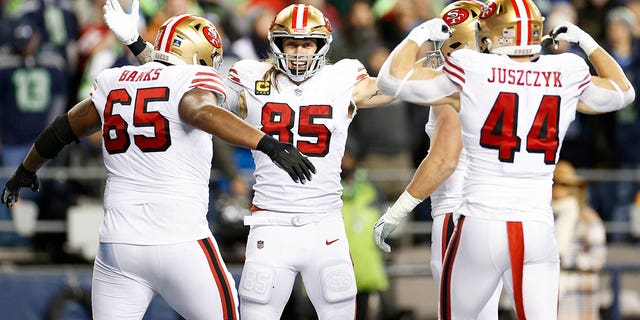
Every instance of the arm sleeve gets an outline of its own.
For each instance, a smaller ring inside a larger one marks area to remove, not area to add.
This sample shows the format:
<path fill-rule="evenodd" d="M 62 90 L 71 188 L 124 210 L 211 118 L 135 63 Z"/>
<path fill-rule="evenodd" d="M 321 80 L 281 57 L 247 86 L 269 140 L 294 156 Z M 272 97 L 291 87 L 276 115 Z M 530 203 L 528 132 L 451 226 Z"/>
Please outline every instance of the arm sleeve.
<path fill-rule="evenodd" d="M 428 79 L 424 79 L 408 80 L 414 73 L 413 69 L 407 73 L 403 79 L 396 78 L 390 74 L 389 69 L 391 58 L 399 47 L 398 45 L 383 64 L 377 79 L 377 85 L 384 94 L 413 103 L 420 104 L 429 104 L 433 102 L 455 93 L 458 91 L 458 87 L 443 74 L 438 75 L 434 78 Z"/>

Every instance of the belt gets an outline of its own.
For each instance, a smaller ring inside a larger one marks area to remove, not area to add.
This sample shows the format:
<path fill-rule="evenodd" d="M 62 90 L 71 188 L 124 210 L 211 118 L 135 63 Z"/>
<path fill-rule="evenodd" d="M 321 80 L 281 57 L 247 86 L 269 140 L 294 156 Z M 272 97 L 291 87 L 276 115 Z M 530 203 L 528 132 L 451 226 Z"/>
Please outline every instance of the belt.
<path fill-rule="evenodd" d="M 266 225 L 289 226 L 302 226 L 307 224 L 320 222 L 326 220 L 340 218 L 342 217 L 341 212 L 322 213 L 320 214 L 316 213 L 300 214 L 287 214 L 261 211 L 260 214 L 253 213 L 251 216 L 244 216 L 244 225 Z"/>

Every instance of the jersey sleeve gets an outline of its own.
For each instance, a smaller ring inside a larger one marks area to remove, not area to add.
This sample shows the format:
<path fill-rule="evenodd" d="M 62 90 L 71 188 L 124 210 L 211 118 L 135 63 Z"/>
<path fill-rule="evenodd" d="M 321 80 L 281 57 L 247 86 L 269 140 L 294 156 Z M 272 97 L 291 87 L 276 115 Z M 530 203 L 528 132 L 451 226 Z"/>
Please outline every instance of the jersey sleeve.
<path fill-rule="evenodd" d="M 239 61 L 232 65 L 227 75 L 227 79 L 231 82 L 246 88 L 250 89 L 254 88 L 256 79 L 263 79 L 265 72 L 269 69 L 270 65 L 259 61 L 245 59 Z"/>
<path fill-rule="evenodd" d="M 197 88 L 211 91 L 215 93 L 220 101 L 221 105 L 226 99 L 226 92 L 222 77 L 212 68 L 197 68 L 194 73 L 190 80 L 190 83 L 188 87 L 188 90 L 195 88 Z"/>
<path fill-rule="evenodd" d="M 589 67 L 583 58 L 577 55 L 570 53 L 566 53 L 559 55 L 562 60 L 561 65 L 566 69 L 562 72 L 567 75 L 567 83 L 563 84 L 569 87 L 574 86 L 578 86 L 578 89 L 580 96 L 591 83 L 591 76 L 590 72 Z"/>
<path fill-rule="evenodd" d="M 368 72 L 363 64 L 359 60 L 355 59 L 342 59 L 335 64 L 336 69 L 345 73 L 340 76 L 342 80 L 349 82 L 353 84 L 357 83 L 362 80 L 369 77 Z"/>
<path fill-rule="evenodd" d="M 471 56 L 476 52 L 466 49 L 461 49 L 451 53 L 451 55 L 445 58 L 445 63 L 442 70 L 449 79 L 455 83 L 458 87 L 463 88 L 466 81 L 465 67 L 464 62 L 469 61 L 478 60 Z"/>

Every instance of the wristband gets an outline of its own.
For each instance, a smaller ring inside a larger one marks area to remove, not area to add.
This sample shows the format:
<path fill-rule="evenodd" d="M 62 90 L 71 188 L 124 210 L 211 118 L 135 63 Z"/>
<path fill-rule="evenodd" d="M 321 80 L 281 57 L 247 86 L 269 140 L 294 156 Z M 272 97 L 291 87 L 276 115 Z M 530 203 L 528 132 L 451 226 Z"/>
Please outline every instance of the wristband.
<path fill-rule="evenodd" d="M 406 215 L 413 210 L 416 206 L 423 201 L 412 196 L 406 189 L 389 209 L 387 213 L 389 218 L 389 222 L 394 223 L 398 223 L 403 220 Z"/>
<path fill-rule="evenodd" d="M 256 150 L 258 150 L 268 155 L 270 155 L 274 151 L 276 147 L 279 143 L 277 140 L 269 135 L 265 134 L 260 140 L 257 145 Z"/>
<path fill-rule="evenodd" d="M 27 176 L 31 176 L 35 174 L 35 172 L 32 172 L 25 168 L 22 163 L 21 163 L 17 170 L 18 175 Z"/>
<path fill-rule="evenodd" d="M 138 35 L 137 39 L 132 43 L 127 45 L 127 46 L 134 55 L 135 56 L 139 55 L 146 47 L 146 43 L 140 35 Z"/>
<path fill-rule="evenodd" d="M 588 58 L 594 51 L 600 47 L 598 43 L 590 36 L 586 33 L 579 42 L 578 44 L 583 51 L 584 51 Z"/>
<path fill-rule="evenodd" d="M 405 190 L 396 201 L 393 206 L 398 206 L 403 210 L 407 212 L 409 212 L 413 210 L 416 206 L 422 202 L 423 201 L 412 196 L 409 192 Z"/>

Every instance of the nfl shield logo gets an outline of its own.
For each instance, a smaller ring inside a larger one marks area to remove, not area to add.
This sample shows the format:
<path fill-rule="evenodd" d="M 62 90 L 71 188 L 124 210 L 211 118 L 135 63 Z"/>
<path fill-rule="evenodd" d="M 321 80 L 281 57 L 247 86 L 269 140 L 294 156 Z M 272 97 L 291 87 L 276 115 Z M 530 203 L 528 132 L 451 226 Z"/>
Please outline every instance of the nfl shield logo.
<path fill-rule="evenodd" d="M 264 246 L 264 241 L 262 240 L 258 240 L 257 243 L 257 247 L 258 249 L 262 249 Z"/>

